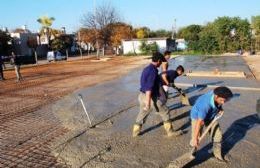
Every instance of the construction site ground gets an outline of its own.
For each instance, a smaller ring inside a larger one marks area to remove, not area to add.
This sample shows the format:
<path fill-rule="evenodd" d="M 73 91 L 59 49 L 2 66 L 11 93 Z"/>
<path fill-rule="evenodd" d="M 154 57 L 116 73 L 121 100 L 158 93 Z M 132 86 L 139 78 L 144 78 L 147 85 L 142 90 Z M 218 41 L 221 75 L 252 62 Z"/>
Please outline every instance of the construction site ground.
<path fill-rule="evenodd" d="M 182 130 L 186 133 L 179 137 L 168 138 L 163 128 L 160 116 L 152 112 L 144 126 L 141 136 L 136 138 L 132 137 L 132 126 L 139 110 L 137 98 L 139 87 L 139 80 L 142 69 L 150 61 L 145 57 L 113 57 L 112 59 L 102 62 L 93 62 L 89 60 L 79 60 L 71 62 L 63 62 L 22 69 L 24 81 L 16 84 L 14 71 L 5 71 L 6 81 L 0 83 L 0 167 L 95 167 L 100 168 L 113 167 L 117 168 L 156 167 L 166 167 L 171 161 L 189 151 L 190 127 L 189 111 L 191 107 L 181 105 L 180 100 L 174 90 L 170 90 L 170 98 L 167 104 L 170 109 L 170 115 L 175 130 Z M 217 69 L 221 71 L 244 71 L 248 78 L 182 77 L 176 80 L 176 84 L 197 84 L 190 87 L 183 87 L 193 105 L 200 95 L 211 89 L 206 85 L 225 85 L 238 88 L 233 89 L 235 96 L 231 101 L 224 105 L 225 114 L 220 123 L 224 136 L 223 147 L 224 155 L 229 156 L 230 162 L 223 164 L 211 157 L 209 139 L 203 142 L 196 160 L 188 164 L 187 167 L 223 167 L 241 168 L 248 167 L 255 168 L 259 166 L 258 161 L 260 157 L 260 143 L 259 120 L 256 110 L 256 103 L 260 96 L 260 91 L 253 88 L 260 88 L 260 83 L 254 77 L 244 59 L 236 56 L 224 57 L 208 57 L 182 56 L 170 61 L 170 69 L 175 68 L 180 64 L 184 65 L 186 71 L 213 71 Z M 90 125 L 77 94 L 82 95 L 92 123 Z"/>

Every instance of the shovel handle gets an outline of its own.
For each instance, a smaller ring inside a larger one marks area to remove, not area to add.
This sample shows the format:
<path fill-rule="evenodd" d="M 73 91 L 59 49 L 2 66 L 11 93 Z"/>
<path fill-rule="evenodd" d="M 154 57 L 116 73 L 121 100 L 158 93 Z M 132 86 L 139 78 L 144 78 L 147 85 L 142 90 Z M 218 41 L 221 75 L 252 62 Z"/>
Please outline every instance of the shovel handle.
<path fill-rule="evenodd" d="M 218 113 L 211 122 L 201 136 L 200 135 L 199 142 L 201 142 L 206 135 L 215 123 L 217 121 L 223 116 L 224 112 L 225 111 L 219 111 Z"/>

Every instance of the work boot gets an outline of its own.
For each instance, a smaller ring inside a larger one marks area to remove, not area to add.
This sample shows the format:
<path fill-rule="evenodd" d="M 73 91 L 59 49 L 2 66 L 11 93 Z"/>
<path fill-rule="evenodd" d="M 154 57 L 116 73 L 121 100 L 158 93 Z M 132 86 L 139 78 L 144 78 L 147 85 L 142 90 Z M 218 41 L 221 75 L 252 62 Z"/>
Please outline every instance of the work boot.
<path fill-rule="evenodd" d="M 226 162 L 225 161 L 225 160 L 222 155 L 221 143 L 220 142 L 216 143 L 217 142 L 213 143 L 213 153 L 214 157 L 220 161 Z"/>
<path fill-rule="evenodd" d="M 140 133 L 141 131 L 141 125 L 137 124 L 134 124 L 133 129 L 133 137 L 137 137 Z"/>
<path fill-rule="evenodd" d="M 178 136 L 182 134 L 182 133 L 181 129 L 180 131 L 173 131 L 171 122 L 167 121 L 168 122 L 164 122 L 164 127 L 167 133 L 167 136 L 170 137 L 174 136 L 174 137 Z"/>

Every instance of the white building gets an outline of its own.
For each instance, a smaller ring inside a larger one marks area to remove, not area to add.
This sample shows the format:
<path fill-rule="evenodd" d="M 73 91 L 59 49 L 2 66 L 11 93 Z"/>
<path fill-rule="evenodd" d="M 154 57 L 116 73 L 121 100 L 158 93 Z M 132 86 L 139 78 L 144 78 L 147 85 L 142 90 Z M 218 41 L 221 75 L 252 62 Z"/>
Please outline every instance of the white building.
<path fill-rule="evenodd" d="M 28 47 L 27 42 L 29 38 L 36 38 L 36 39 L 38 38 L 38 34 L 29 32 L 12 32 L 11 34 L 10 32 L 10 36 L 14 39 L 14 45 L 15 53 L 19 55 L 27 55 L 31 56 L 33 54 L 32 49 Z"/>
<path fill-rule="evenodd" d="M 177 49 L 178 50 L 183 50 L 187 49 L 187 42 L 183 39 L 176 39 Z"/>
<path fill-rule="evenodd" d="M 140 47 L 143 41 L 147 42 L 147 44 L 150 44 L 156 42 L 159 48 L 159 51 L 162 52 L 167 51 L 165 50 L 174 51 L 175 49 L 175 40 L 174 40 L 167 38 L 147 38 L 143 39 L 136 39 L 126 40 L 122 40 L 123 54 L 128 54 L 133 53 L 140 54 L 143 52 L 140 49 Z"/>
<path fill-rule="evenodd" d="M 10 34 L 14 41 L 14 48 L 15 54 L 25 56 L 33 56 L 34 54 L 34 50 L 28 46 L 28 41 L 29 39 L 33 39 L 37 40 L 37 47 L 36 52 L 37 50 L 37 55 L 43 57 L 41 56 L 46 56 L 48 51 L 48 46 L 45 42 L 44 44 L 44 40 L 46 40 L 46 37 L 42 38 L 39 33 L 33 33 L 28 29 L 27 29 L 26 25 L 19 28 L 18 28 L 12 32 Z"/>

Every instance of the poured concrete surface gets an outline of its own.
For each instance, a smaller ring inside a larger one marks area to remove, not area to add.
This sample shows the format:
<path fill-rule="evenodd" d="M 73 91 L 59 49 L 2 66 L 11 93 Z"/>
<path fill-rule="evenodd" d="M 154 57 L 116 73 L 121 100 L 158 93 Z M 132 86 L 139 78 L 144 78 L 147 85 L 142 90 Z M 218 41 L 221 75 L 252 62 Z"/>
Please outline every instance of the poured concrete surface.
<path fill-rule="evenodd" d="M 250 67 L 250 68 L 252 71 L 252 72 L 258 81 L 259 79 L 260 81 L 260 65 L 259 67 L 260 63 L 260 55 L 248 55 L 250 56 L 243 57 L 246 61 Z"/>
<path fill-rule="evenodd" d="M 140 74 L 142 69 L 137 69 L 126 76 L 116 80 L 85 89 L 79 90 L 73 94 L 54 104 L 52 108 L 56 115 L 64 124 L 64 126 L 72 130 L 70 134 L 60 139 L 53 147 L 55 155 L 63 162 L 74 167 L 120 167 L 124 168 L 131 167 L 165 167 L 175 158 L 187 152 L 189 148 L 190 130 L 189 111 L 191 107 L 181 107 L 179 98 L 175 96 L 175 92 L 171 90 L 172 93 L 167 105 L 172 109 L 170 113 L 174 128 L 175 130 L 181 129 L 188 132 L 182 136 L 175 138 L 167 138 L 162 125 L 161 118 L 153 111 L 149 117 L 143 128 L 142 136 L 136 138 L 132 138 L 132 126 L 136 118 L 139 109 L 137 101 Z M 260 97 L 260 91 L 245 91 L 235 90 L 235 98 L 223 106 L 226 112 L 220 122 L 224 137 L 224 153 L 230 155 L 230 163 L 226 164 L 220 163 L 208 155 L 209 146 L 207 141 L 203 143 L 202 148 L 196 161 L 191 163 L 187 167 L 235 167 L 258 167 L 258 161 L 260 158 L 260 143 L 259 120 L 256 113 L 256 102 Z M 240 57 L 210 58 L 201 62 L 202 57 L 179 57 L 172 61 L 171 68 L 175 68 L 178 64 L 182 64 L 186 67 L 203 70 L 212 68 L 216 68 L 234 71 L 241 70 L 250 74 L 250 72 L 247 66 Z M 181 77 L 176 81 L 188 83 L 206 83 L 236 86 L 260 87 L 259 83 L 252 78 L 250 79 L 201 78 Z M 190 87 L 185 90 L 192 104 L 202 94 L 210 90 L 206 87 Z M 92 121 L 97 124 L 95 128 L 90 128 L 80 103 L 77 99 L 78 92 L 82 94 L 86 103 L 87 109 L 91 116 Z"/>

